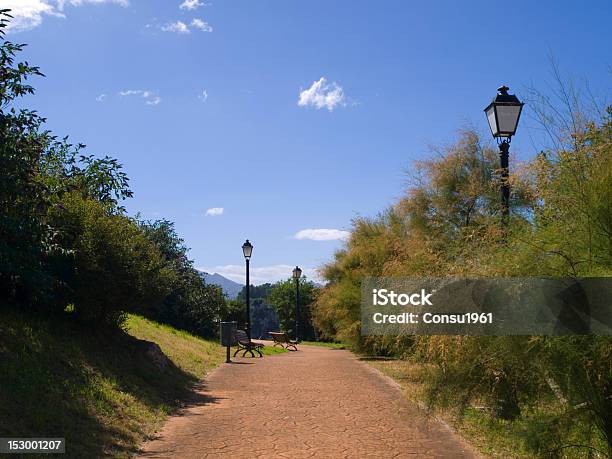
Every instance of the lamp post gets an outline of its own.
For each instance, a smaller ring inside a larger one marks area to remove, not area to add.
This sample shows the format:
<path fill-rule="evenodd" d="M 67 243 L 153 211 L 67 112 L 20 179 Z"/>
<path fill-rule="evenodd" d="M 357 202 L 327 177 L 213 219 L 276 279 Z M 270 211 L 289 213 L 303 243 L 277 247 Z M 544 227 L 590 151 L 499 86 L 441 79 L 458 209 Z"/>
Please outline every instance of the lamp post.
<path fill-rule="evenodd" d="M 501 85 L 495 98 L 484 110 L 493 136 L 497 141 L 500 151 L 501 187 L 502 222 L 506 226 L 509 215 L 509 199 L 510 195 L 509 180 L 509 147 L 511 138 L 516 132 L 523 105 L 516 96 L 508 93 L 509 88 Z"/>
<path fill-rule="evenodd" d="M 296 313 L 295 320 L 295 340 L 299 342 L 299 318 L 300 314 L 299 299 L 299 280 L 303 271 L 297 266 L 293 269 L 293 278 L 295 279 L 296 289 L 296 300 L 295 315 Z"/>
<path fill-rule="evenodd" d="M 246 264 L 246 302 L 247 328 L 246 332 L 249 339 L 251 339 L 251 329 L 250 306 L 250 291 L 249 268 L 249 263 L 253 248 L 253 246 L 248 239 L 242 246 L 243 254 L 245 258 Z"/>

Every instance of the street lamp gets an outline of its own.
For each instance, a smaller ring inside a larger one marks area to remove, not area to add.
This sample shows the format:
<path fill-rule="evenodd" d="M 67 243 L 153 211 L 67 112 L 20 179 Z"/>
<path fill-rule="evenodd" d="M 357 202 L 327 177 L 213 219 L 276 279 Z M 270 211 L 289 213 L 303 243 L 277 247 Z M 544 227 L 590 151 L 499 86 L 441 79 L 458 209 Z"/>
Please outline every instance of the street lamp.
<path fill-rule="evenodd" d="M 303 271 L 297 266 L 293 269 L 293 278 L 295 279 L 296 289 L 296 300 L 295 315 L 296 313 L 295 320 L 295 340 L 299 342 L 299 318 L 300 314 L 299 301 L 299 280 Z"/>
<path fill-rule="evenodd" d="M 251 330 L 250 307 L 250 291 L 249 268 L 249 263 L 253 248 L 253 246 L 248 239 L 242 246 L 243 254 L 245 258 L 246 264 L 246 300 L 247 330 L 246 330 L 249 341 L 251 338 Z"/>
<path fill-rule="evenodd" d="M 500 151 L 501 173 L 501 190 L 502 220 L 506 224 L 509 214 L 509 200 L 510 192 L 508 180 L 509 180 L 509 147 L 511 138 L 516 132 L 523 105 L 515 95 L 508 94 L 509 87 L 501 85 L 495 98 L 484 110 L 493 136 L 497 141 Z"/>

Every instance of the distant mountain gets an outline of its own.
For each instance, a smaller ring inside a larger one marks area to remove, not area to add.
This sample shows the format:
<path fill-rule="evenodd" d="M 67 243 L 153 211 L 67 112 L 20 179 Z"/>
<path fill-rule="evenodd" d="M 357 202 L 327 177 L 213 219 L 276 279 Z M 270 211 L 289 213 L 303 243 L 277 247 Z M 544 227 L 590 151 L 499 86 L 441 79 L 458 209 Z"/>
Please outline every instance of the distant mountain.
<path fill-rule="evenodd" d="M 235 299 L 243 288 L 243 285 L 226 278 L 219 274 L 215 273 L 211 274 L 201 271 L 200 270 L 200 274 L 204 280 L 208 284 L 215 284 L 220 286 L 229 299 Z"/>

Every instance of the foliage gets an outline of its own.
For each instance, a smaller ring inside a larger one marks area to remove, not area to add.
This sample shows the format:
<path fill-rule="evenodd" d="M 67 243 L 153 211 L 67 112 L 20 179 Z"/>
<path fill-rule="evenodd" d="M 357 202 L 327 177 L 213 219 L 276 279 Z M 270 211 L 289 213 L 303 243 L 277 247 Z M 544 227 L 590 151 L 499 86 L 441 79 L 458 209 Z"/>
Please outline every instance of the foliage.
<path fill-rule="evenodd" d="M 227 300 L 222 311 L 221 316 L 223 321 L 233 321 L 237 322 L 238 328 L 242 329 L 246 329 L 246 306 L 244 301 L 236 300 Z"/>
<path fill-rule="evenodd" d="M 9 16 L 6 10 L 0 10 L 0 37 L 2 41 L 0 48 L 0 174 L 0 272 L 0 292 L 2 297 L 15 302 L 37 304 L 45 300 L 53 280 L 45 270 L 45 256 L 50 250 L 51 231 L 42 218 L 50 204 L 44 184 L 37 175 L 41 156 L 49 136 L 38 131 L 43 121 L 34 111 L 8 109 L 8 105 L 15 99 L 35 91 L 26 81 L 33 76 L 41 76 L 40 69 L 25 62 L 15 63 L 16 55 L 22 51 L 25 45 L 14 44 L 4 39 L 4 29 L 7 25 Z"/>
<path fill-rule="evenodd" d="M 251 284 L 249 292 L 250 299 L 262 299 L 268 297 L 272 286 L 270 283 L 266 283 L 256 286 Z M 244 303 L 246 300 L 246 286 L 243 286 L 238 294 L 236 299 Z"/>
<path fill-rule="evenodd" d="M 5 9 L 0 13 L 0 141 L 0 291 L 4 300 L 22 307 L 43 310 L 60 310 L 76 302 L 77 315 L 83 319 L 117 321 L 120 315 L 119 308 L 125 311 L 139 309 L 147 298 L 151 300 L 162 287 L 149 289 L 145 282 L 155 282 L 155 277 L 147 278 L 158 267 L 155 250 L 145 244 L 132 222 L 123 216 L 118 201 L 131 196 L 126 176 L 117 160 L 107 157 L 99 159 L 79 154 L 84 145 L 71 146 L 66 138 L 59 140 L 43 127 L 45 120 L 34 111 L 10 107 L 17 98 L 35 93 L 28 81 L 30 77 L 43 75 L 38 68 L 15 60 L 25 45 L 14 44 L 4 38 L 4 30 L 10 17 Z M 101 282 L 109 284 L 107 289 L 98 289 Z M 92 287 L 96 294 L 88 295 L 86 290 Z"/>
<path fill-rule="evenodd" d="M 275 311 L 268 303 L 266 298 L 255 298 L 252 302 L 251 306 L 252 326 L 252 335 L 254 338 L 265 339 L 270 339 L 269 332 L 278 331 L 279 329 L 279 322 L 278 317 Z"/>
<path fill-rule="evenodd" d="M 34 111 L 11 107 L 17 98 L 34 93 L 34 88 L 28 84 L 29 78 L 42 75 L 38 68 L 16 60 L 25 45 L 18 45 L 4 39 L 4 30 L 10 17 L 6 9 L 0 12 L 0 145 L 0 291 L 3 300 L 23 308 L 57 312 L 69 311 L 73 317 L 91 325 L 120 324 L 126 312 L 140 312 L 204 336 L 215 336 L 220 311 L 224 306 L 224 297 L 219 287 L 206 285 L 187 257 L 187 249 L 169 221 L 140 222 L 128 217 L 120 203 L 132 195 L 127 176 L 118 160 L 107 156 L 99 158 L 83 153 L 84 144 L 72 145 L 66 137 L 59 139 L 44 129 L 45 120 Z"/>
<path fill-rule="evenodd" d="M 63 280 L 63 288 L 58 289 L 57 299 L 63 300 L 59 307 L 72 303 L 72 313 L 81 320 L 88 322 L 106 321 L 111 324 L 119 322 L 124 312 L 140 312 L 160 301 L 169 293 L 173 274 L 164 266 L 160 251 L 143 233 L 133 220 L 123 215 L 109 212 L 108 207 L 98 201 L 84 198 L 78 193 L 64 194 L 60 206 L 53 207 L 48 218 L 53 227 L 63 229 L 54 241 L 68 252 L 54 263 L 54 274 Z"/>
<path fill-rule="evenodd" d="M 268 298 L 270 304 L 278 316 L 281 329 L 286 332 L 291 336 L 295 336 L 296 302 L 296 282 L 293 278 L 285 281 L 280 281 L 273 285 Z M 299 302 L 300 310 L 299 325 L 300 339 L 307 340 L 316 340 L 316 334 L 312 322 L 311 305 L 316 298 L 318 289 L 314 283 L 303 279 L 299 279 Z"/>
<path fill-rule="evenodd" d="M 158 305 L 152 305 L 146 314 L 154 319 L 183 329 L 204 337 L 215 337 L 218 332 L 218 322 L 225 307 L 225 300 L 221 287 L 206 284 L 199 272 L 193 267 L 193 263 L 187 256 L 188 250 L 183 241 L 176 232 L 173 223 L 165 220 L 150 222 L 141 222 L 140 227 L 148 240 L 155 244 L 161 252 L 165 268 L 172 273 L 168 294 Z"/>
<path fill-rule="evenodd" d="M 487 404 L 491 416 L 520 422 L 525 413 L 543 409 L 551 428 L 543 429 L 541 424 L 533 423 L 526 445 L 536 453 L 551 452 L 558 455 L 570 446 L 564 436 L 568 431 L 585 433 L 571 447 L 574 454 L 591 451 L 603 441 L 611 449 L 612 376 L 610 361 L 612 343 L 609 337 L 582 336 L 572 337 L 457 337 L 453 336 L 393 337 L 363 337 L 360 333 L 360 282 L 366 276 L 377 276 L 610 276 L 612 272 L 612 150 L 611 113 L 610 109 L 592 122 L 579 115 L 572 121 L 559 121 L 554 125 L 572 132 L 556 133 L 555 148 L 544 151 L 532 161 L 515 166 L 511 177 L 512 195 L 512 214 L 506 233 L 500 226 L 497 160 L 494 150 L 482 144 L 475 131 L 462 131 L 456 143 L 442 150 L 436 158 L 418 163 L 408 191 L 397 203 L 375 218 L 356 218 L 348 244 L 322 272 L 329 282 L 318 296 L 313 308 L 314 322 L 325 337 L 344 341 L 363 352 L 379 355 L 395 355 L 426 364 L 428 400 L 432 406 L 451 406 L 464 413 L 475 402 Z M 576 116 L 577 110 L 566 110 Z"/>
<path fill-rule="evenodd" d="M 269 331 L 278 331 L 279 327 L 278 317 L 275 311 L 269 304 L 268 299 L 272 286 L 270 283 L 266 283 L 256 286 L 251 285 L 249 293 L 250 297 L 251 327 L 251 334 L 253 338 L 269 339 Z M 228 314 L 229 320 L 236 320 L 239 327 L 245 327 L 246 319 L 246 285 L 239 293 L 236 301 L 229 302 L 228 306 Z"/>

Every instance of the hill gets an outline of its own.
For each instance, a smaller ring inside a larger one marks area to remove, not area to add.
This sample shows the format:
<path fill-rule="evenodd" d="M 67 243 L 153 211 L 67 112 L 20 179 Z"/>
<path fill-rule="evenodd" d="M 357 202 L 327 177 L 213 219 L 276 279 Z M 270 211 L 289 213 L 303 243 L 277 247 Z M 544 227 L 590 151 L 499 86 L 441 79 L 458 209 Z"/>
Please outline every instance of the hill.
<path fill-rule="evenodd" d="M 200 270 L 200 274 L 207 284 L 215 284 L 220 286 L 229 299 L 236 299 L 238 295 L 244 286 L 241 284 L 233 281 L 219 274 L 215 273 L 211 274 Z"/>
<path fill-rule="evenodd" d="M 224 360 L 224 349 L 216 342 L 203 340 L 181 331 L 132 315 L 128 317 L 124 330 L 106 331 L 83 328 L 71 321 L 26 314 L 1 307 L 0 312 L 0 437 L 66 437 L 68 457 L 127 457 L 136 451 L 141 441 L 160 427 L 166 417 L 191 400 L 191 388 L 211 369 Z M 169 360 L 162 370 L 150 354 L 151 342 L 156 342 Z"/>

